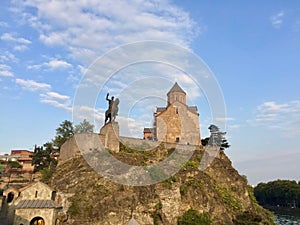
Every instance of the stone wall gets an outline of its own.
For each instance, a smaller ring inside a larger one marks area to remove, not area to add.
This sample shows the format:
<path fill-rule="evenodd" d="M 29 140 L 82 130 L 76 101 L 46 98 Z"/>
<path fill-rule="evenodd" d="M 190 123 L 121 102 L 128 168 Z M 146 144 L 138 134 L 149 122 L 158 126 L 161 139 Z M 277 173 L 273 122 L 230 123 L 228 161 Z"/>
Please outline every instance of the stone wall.
<path fill-rule="evenodd" d="M 85 151 L 86 151 L 88 146 L 93 146 L 93 143 L 97 143 L 98 140 L 94 140 L 99 138 L 103 146 L 104 147 L 113 151 L 118 152 L 119 150 L 119 126 L 117 122 L 110 122 L 102 127 L 100 131 L 100 134 L 90 133 L 92 134 L 76 134 L 68 139 L 61 147 L 60 150 L 60 155 L 58 163 L 60 164 L 61 163 L 72 158 L 82 155 L 81 151 Z M 78 146 L 77 141 L 80 141 L 82 145 L 82 149 L 80 150 Z"/>
<path fill-rule="evenodd" d="M 112 151 L 118 152 L 119 150 L 119 126 L 117 122 L 109 122 L 102 127 L 99 134 L 104 136 L 104 143 L 102 142 L 105 148 L 109 149 Z"/>
<path fill-rule="evenodd" d="M 153 149 L 159 145 L 160 143 L 161 142 L 155 141 L 144 139 L 135 138 L 129 137 L 120 136 L 120 142 L 126 146 L 132 149 L 148 150 Z"/>
<path fill-rule="evenodd" d="M 40 182 L 38 182 L 32 185 L 27 188 L 23 189 L 20 196 L 22 199 L 31 200 L 43 200 L 47 199 L 49 200 L 53 198 L 53 190 L 46 185 Z"/>
<path fill-rule="evenodd" d="M 42 209 L 16 209 L 14 220 L 14 225 L 19 225 L 21 224 L 26 225 L 30 225 L 30 221 L 36 217 L 41 217 L 44 219 L 45 223 L 45 225 L 54 225 L 55 223 L 55 219 L 57 215 L 57 210 L 49 209 L 46 208 Z"/>
<path fill-rule="evenodd" d="M 70 138 L 61 146 L 60 151 L 59 162 L 62 162 L 80 155 L 80 151 L 77 145 L 76 140 L 74 136 L 73 136 Z"/>
<path fill-rule="evenodd" d="M 179 102 L 175 102 L 173 105 L 169 105 L 166 110 L 158 115 L 156 119 L 157 135 L 157 140 L 165 142 L 178 142 L 182 144 L 201 145 L 199 118 L 198 114 L 189 111 L 187 106 Z"/>

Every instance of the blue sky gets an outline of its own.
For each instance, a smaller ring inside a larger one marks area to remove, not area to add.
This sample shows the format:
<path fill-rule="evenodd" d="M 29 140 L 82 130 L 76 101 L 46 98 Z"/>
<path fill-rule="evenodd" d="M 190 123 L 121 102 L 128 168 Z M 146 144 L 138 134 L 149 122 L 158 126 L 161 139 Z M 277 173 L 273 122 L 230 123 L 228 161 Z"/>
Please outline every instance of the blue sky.
<path fill-rule="evenodd" d="M 241 174 L 246 174 L 251 184 L 276 179 L 293 179 L 300 180 L 300 153 L 299 148 L 300 126 L 300 62 L 300 3 L 296 1 L 215 1 L 107 1 L 42 1 L 29 0 L 20 2 L 14 1 L 1 1 L 0 28 L 0 114 L 0 152 L 8 152 L 12 149 L 32 149 L 35 143 L 40 145 L 52 139 L 59 124 L 65 119 L 73 120 L 72 111 L 74 96 L 83 76 L 93 62 L 108 51 L 121 45 L 138 41 L 151 40 L 166 41 L 186 48 L 200 57 L 209 67 L 214 74 L 222 90 L 227 111 L 226 120 L 227 137 L 231 145 L 227 152 L 234 165 Z M 200 113 L 201 136 L 208 136 L 207 127 L 211 121 L 209 107 L 204 94 L 191 83 L 189 77 L 179 73 L 175 69 L 161 65 L 151 66 L 150 65 L 123 68 L 104 88 L 100 94 L 94 108 L 89 111 L 97 114 L 96 125 L 98 129 L 103 123 L 103 113 L 107 105 L 103 99 L 107 90 L 116 96 L 117 91 L 128 86 L 129 80 L 118 79 L 134 72 L 136 83 L 131 84 L 136 87 L 154 87 L 149 79 L 139 84 L 137 77 L 150 77 L 155 73 L 174 74 L 160 77 L 160 83 L 158 97 L 151 101 L 140 105 L 136 104 L 129 114 L 120 114 L 120 120 L 130 121 L 130 128 L 122 131 L 124 135 L 138 136 L 144 126 L 151 124 L 151 116 L 156 104 L 164 105 L 164 95 L 176 80 L 189 94 L 191 104 L 197 105 Z M 136 88 L 135 96 L 144 95 L 145 90 Z"/>

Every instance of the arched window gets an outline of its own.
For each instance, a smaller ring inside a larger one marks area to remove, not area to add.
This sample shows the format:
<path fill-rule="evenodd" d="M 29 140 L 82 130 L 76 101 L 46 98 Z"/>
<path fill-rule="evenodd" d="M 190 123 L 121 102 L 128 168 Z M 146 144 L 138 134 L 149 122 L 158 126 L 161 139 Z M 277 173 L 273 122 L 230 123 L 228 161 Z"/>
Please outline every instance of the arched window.
<path fill-rule="evenodd" d="M 45 222 L 43 218 L 41 217 L 36 217 L 34 218 L 30 221 L 30 225 L 45 225 Z"/>
<path fill-rule="evenodd" d="M 13 201 L 14 197 L 14 193 L 13 192 L 9 192 L 7 196 L 7 203 L 11 203 Z"/>

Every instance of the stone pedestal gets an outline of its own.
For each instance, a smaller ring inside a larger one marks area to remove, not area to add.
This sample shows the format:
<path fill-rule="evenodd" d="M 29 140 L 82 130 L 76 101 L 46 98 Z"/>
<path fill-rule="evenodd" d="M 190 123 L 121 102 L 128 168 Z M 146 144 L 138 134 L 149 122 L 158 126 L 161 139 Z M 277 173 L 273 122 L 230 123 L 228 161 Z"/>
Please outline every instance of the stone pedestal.
<path fill-rule="evenodd" d="M 106 124 L 100 129 L 100 137 L 105 148 L 115 152 L 119 152 L 119 126 L 117 122 L 110 122 Z"/>

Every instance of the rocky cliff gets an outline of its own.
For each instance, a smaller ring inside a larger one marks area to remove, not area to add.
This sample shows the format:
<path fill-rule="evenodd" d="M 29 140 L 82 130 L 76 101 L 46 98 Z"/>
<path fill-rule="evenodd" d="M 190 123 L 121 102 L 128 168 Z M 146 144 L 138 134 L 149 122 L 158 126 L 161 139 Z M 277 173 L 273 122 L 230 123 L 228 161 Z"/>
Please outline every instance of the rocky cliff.
<path fill-rule="evenodd" d="M 271 215 L 256 203 L 251 187 L 247 184 L 247 180 L 238 174 L 225 154 L 221 152 L 204 171 L 199 171 L 199 163 L 205 151 L 199 146 L 189 161 L 173 176 L 168 179 L 156 184 L 145 186 L 128 186 L 115 183 L 103 177 L 97 173 L 88 165 L 83 157 L 79 156 L 74 157 L 59 164 L 51 180 L 51 184 L 58 192 L 64 207 L 65 214 L 60 217 L 61 224 L 121 225 L 126 224 L 154 225 L 197 224 L 195 218 L 202 219 L 202 224 L 274 224 Z M 161 146 L 153 150 L 145 152 L 133 151 L 121 145 L 120 152 L 112 153 L 118 159 L 131 165 L 149 165 L 168 156 L 172 150 Z M 195 223 L 188 223 L 189 219 Z"/>

